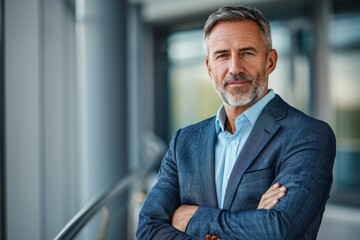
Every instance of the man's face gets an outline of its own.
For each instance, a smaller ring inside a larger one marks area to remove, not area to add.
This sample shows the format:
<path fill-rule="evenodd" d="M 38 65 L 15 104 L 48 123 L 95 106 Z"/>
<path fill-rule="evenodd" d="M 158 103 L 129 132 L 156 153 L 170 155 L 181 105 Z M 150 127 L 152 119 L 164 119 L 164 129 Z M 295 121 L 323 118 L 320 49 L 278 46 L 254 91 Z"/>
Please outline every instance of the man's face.
<path fill-rule="evenodd" d="M 216 90 L 226 105 L 234 107 L 243 107 L 248 108 L 267 93 L 268 89 L 268 76 L 275 68 L 277 58 L 277 54 L 275 50 L 270 51 L 266 56 L 266 51 L 265 42 L 261 32 L 257 24 L 252 21 L 239 21 L 237 22 L 220 22 L 214 27 L 207 41 L 207 51 L 206 64 L 210 77 L 213 79 Z"/>

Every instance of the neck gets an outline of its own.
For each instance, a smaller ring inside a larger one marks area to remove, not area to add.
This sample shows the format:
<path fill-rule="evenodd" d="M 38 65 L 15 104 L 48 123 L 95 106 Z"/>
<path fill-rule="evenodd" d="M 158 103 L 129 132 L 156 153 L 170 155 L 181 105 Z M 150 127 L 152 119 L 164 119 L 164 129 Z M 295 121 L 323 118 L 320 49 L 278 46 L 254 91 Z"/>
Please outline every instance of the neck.
<path fill-rule="evenodd" d="M 249 108 L 250 107 L 235 107 L 225 106 L 225 108 L 227 119 L 225 125 L 225 129 L 232 134 L 234 134 L 236 131 L 235 119 Z"/>
<path fill-rule="evenodd" d="M 268 89 L 266 89 L 260 96 L 248 104 L 243 106 L 231 106 L 224 104 L 224 106 L 227 118 L 225 126 L 225 129 L 232 134 L 233 134 L 236 132 L 236 128 L 235 121 L 237 117 L 243 113 L 248 109 L 254 105 L 255 103 L 266 95 L 268 91 Z"/>

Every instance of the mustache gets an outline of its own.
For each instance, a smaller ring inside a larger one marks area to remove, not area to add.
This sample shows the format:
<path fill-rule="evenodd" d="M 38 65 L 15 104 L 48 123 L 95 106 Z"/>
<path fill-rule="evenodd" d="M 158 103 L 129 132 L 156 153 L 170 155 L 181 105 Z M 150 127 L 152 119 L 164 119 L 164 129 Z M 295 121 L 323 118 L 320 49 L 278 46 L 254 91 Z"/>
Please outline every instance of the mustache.
<path fill-rule="evenodd" d="M 251 82 L 253 81 L 253 78 L 250 76 L 243 73 L 239 73 L 241 74 L 232 75 L 224 79 L 223 84 L 225 86 L 230 82 L 240 81 L 244 81 Z"/>

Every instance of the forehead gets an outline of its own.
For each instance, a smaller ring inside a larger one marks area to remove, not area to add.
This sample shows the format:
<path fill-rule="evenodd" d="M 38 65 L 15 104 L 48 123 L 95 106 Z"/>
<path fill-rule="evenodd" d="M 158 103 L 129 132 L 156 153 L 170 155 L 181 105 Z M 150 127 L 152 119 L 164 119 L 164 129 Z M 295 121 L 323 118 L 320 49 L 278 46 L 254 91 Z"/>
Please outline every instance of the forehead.
<path fill-rule="evenodd" d="M 217 48 L 235 44 L 240 45 L 250 45 L 253 47 L 260 47 L 260 45 L 266 45 L 261 31 L 258 25 L 254 21 L 248 20 L 244 21 L 222 22 L 215 25 L 210 34 L 207 40 L 207 46 L 212 49 L 215 47 Z"/>

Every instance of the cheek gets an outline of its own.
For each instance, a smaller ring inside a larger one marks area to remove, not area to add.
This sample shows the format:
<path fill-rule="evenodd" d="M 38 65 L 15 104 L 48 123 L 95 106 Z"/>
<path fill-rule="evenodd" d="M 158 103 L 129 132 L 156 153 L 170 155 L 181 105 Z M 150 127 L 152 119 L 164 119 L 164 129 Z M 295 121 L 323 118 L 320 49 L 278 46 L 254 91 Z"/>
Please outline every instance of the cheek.
<path fill-rule="evenodd" d="M 212 81 L 214 86 L 217 90 L 221 90 L 223 87 L 223 78 L 221 77 L 220 76 L 217 72 L 213 72 L 213 70 L 210 75 Z"/>
<path fill-rule="evenodd" d="M 222 87 L 222 83 L 221 79 L 220 79 L 216 76 L 212 76 L 212 80 L 214 85 L 216 89 L 221 89 Z"/>
<path fill-rule="evenodd" d="M 223 80 L 225 77 L 227 73 L 227 69 L 226 64 L 224 64 L 214 63 L 212 67 L 212 77 L 217 79 L 218 80 Z"/>
<path fill-rule="evenodd" d="M 267 70 L 266 68 L 266 64 L 263 62 L 255 61 L 251 61 L 253 62 L 246 62 L 248 63 L 244 64 L 244 68 L 247 74 L 248 74 L 255 79 L 258 75 L 259 73 L 264 74 L 265 74 Z"/>

